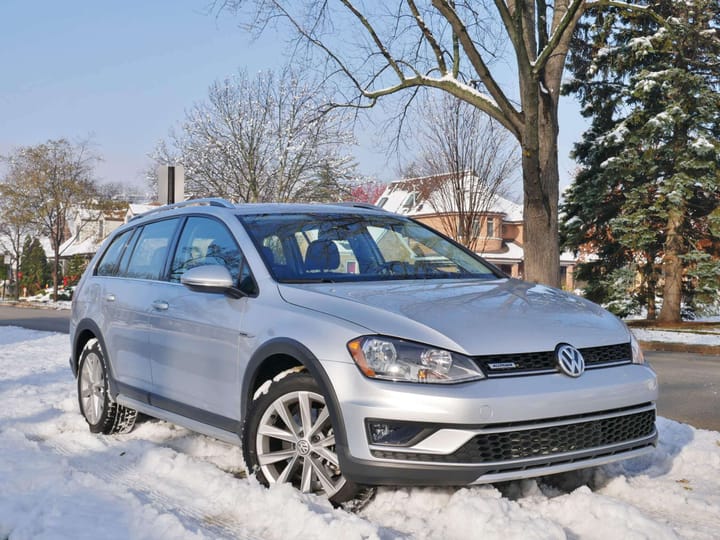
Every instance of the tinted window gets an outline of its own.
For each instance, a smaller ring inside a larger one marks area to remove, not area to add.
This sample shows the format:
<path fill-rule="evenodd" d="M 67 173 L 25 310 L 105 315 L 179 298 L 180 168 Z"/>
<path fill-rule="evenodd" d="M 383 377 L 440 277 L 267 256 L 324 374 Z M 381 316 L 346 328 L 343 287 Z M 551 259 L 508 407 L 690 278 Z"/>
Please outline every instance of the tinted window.
<path fill-rule="evenodd" d="M 391 215 L 304 214 L 271 214 L 242 216 L 241 219 L 276 280 L 283 282 L 386 280 L 404 279 L 493 278 L 494 274 L 477 256 L 447 240 L 430 229 L 410 220 Z M 282 259 L 278 261 L 277 246 L 282 246 Z"/>
<path fill-rule="evenodd" d="M 169 245 L 178 222 L 177 218 L 153 223 L 144 226 L 132 252 L 129 263 L 123 274 L 127 277 L 156 280 L 162 278 Z"/>
<path fill-rule="evenodd" d="M 111 276 L 116 275 L 120 258 L 133 231 L 134 230 L 130 229 L 117 236 L 105 252 L 98 264 L 96 271 L 96 275 L 101 276 Z"/>
<path fill-rule="evenodd" d="M 190 217 L 186 222 L 177 247 L 170 270 L 170 281 L 179 282 L 183 273 L 193 267 L 205 265 L 223 265 L 229 270 L 236 284 L 240 275 L 241 254 L 239 248 L 228 229 L 221 223 L 213 219 L 201 217 Z"/>

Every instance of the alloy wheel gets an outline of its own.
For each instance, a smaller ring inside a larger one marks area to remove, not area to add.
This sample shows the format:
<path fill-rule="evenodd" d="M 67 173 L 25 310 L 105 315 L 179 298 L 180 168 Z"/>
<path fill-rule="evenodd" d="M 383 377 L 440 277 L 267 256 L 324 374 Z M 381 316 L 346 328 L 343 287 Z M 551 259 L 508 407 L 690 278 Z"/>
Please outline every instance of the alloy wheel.
<path fill-rule="evenodd" d="M 335 438 L 327 406 L 322 395 L 309 391 L 294 391 L 282 395 L 269 405 L 262 416 L 257 430 L 256 443 L 258 464 L 269 483 L 290 482 L 303 492 L 315 492 L 322 491 L 330 498 L 340 490 L 346 482 L 340 471 L 339 463 L 335 448 Z"/>

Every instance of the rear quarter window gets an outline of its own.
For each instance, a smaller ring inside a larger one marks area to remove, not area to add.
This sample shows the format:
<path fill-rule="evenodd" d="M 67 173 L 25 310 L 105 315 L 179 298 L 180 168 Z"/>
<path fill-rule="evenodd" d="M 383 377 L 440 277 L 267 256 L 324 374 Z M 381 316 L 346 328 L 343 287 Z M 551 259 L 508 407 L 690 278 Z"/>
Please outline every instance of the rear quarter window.
<path fill-rule="evenodd" d="M 101 276 L 112 276 L 117 275 L 119 262 L 132 234 L 135 229 L 129 229 L 114 238 L 100 260 L 96 268 L 96 275 Z"/>

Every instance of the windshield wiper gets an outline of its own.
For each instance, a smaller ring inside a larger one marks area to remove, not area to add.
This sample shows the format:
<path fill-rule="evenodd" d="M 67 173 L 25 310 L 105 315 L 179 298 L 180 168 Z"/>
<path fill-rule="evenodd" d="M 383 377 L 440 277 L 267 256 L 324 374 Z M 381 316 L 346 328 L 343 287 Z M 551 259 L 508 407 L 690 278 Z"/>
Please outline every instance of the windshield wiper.
<path fill-rule="evenodd" d="M 280 283 L 287 284 L 301 284 L 324 283 L 336 283 L 336 281 L 332 279 L 328 278 L 293 278 L 291 279 L 284 279 L 280 280 Z"/>

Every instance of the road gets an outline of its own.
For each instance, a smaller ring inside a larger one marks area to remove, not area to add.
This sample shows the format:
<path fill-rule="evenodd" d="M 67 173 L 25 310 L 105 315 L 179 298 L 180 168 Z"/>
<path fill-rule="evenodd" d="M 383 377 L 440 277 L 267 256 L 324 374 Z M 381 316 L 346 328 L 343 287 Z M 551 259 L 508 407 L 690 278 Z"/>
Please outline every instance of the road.
<path fill-rule="evenodd" d="M 19 308 L 8 306 L 0 306 L 0 326 L 17 326 L 44 331 L 67 333 L 69 332 L 69 318 L 70 314 L 69 310 L 46 309 L 30 308 Z"/>
<path fill-rule="evenodd" d="M 658 374 L 660 396 L 657 405 L 659 415 L 690 424 L 694 426 L 720 432 L 720 356 L 679 353 L 655 352 L 645 352 L 646 358 Z"/>
<path fill-rule="evenodd" d="M 715 356 L 681 353 L 647 352 L 646 357 L 658 374 L 660 386 L 660 397 L 658 401 L 658 413 L 663 416 L 687 423 L 699 428 L 720 431 L 720 356 Z M 0 325 L 13 325 L 40 330 L 67 333 L 69 328 L 69 311 L 65 310 L 18 308 L 0 306 Z"/>

